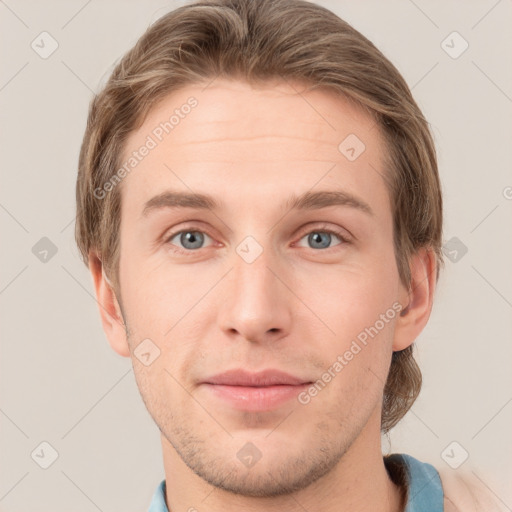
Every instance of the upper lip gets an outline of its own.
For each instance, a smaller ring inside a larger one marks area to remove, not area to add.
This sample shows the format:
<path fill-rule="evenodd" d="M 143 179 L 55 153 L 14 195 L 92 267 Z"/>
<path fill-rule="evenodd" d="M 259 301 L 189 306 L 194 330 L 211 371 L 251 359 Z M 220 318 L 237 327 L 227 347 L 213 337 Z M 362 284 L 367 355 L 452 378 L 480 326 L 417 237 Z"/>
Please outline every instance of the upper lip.
<path fill-rule="evenodd" d="M 251 372 L 241 369 L 232 369 L 205 379 L 203 383 L 220 385 L 243 386 L 252 386 L 256 387 L 260 386 L 283 385 L 298 385 L 310 383 L 310 381 L 294 376 L 282 371 L 274 369 L 267 369 L 257 372 Z"/>

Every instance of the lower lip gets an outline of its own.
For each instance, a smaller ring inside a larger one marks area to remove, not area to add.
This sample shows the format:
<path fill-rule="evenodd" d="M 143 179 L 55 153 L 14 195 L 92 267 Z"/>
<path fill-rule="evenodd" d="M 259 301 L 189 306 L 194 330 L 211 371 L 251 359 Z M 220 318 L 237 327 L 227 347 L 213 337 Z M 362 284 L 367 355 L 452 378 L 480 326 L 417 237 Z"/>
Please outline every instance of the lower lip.
<path fill-rule="evenodd" d="M 216 396 L 230 403 L 233 407 L 247 411 L 265 411 L 274 409 L 296 397 L 299 393 L 307 388 L 310 384 L 296 385 L 277 385 L 261 387 L 252 387 L 225 385 L 203 384 L 207 389 Z"/>

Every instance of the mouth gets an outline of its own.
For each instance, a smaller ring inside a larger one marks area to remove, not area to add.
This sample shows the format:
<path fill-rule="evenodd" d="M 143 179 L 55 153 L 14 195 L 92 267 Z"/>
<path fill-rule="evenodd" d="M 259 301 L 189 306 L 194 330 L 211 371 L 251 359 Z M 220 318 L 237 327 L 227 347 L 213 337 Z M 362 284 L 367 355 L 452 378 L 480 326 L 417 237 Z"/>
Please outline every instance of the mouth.
<path fill-rule="evenodd" d="M 218 400 L 236 409 L 255 412 L 275 410 L 296 397 L 299 393 L 307 388 L 313 382 L 276 370 L 265 370 L 254 374 L 241 369 L 236 369 L 216 375 L 205 380 L 201 385 L 213 399 Z"/>
<path fill-rule="evenodd" d="M 306 389 L 309 384 L 292 385 L 252 386 L 243 386 L 212 384 L 202 384 L 213 397 L 228 403 L 232 407 L 246 411 L 259 412 L 273 410 L 287 402 L 297 397 L 298 394 Z"/>

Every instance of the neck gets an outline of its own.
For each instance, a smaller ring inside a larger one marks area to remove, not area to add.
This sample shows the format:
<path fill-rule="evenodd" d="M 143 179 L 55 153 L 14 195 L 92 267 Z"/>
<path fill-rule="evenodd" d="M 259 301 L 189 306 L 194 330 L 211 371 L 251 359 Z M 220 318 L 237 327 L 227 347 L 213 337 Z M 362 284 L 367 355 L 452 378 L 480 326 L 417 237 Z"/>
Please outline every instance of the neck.
<path fill-rule="evenodd" d="M 338 512 L 343 511 L 362 512 L 378 510 L 382 512 L 402 512 L 405 507 L 404 493 L 398 481 L 394 482 L 390 477 L 383 460 L 380 436 L 380 411 L 376 411 L 362 431 L 333 469 L 308 486 L 295 492 L 279 496 L 265 497 L 246 496 L 229 492 L 211 485 L 193 472 L 163 435 L 161 436 L 163 451 L 166 480 L 166 500 L 169 512 L 175 512 L 181 510 L 207 510 L 211 512 L 232 512 L 242 510 L 253 512 L 292 512 L 310 510 L 317 512 Z"/>

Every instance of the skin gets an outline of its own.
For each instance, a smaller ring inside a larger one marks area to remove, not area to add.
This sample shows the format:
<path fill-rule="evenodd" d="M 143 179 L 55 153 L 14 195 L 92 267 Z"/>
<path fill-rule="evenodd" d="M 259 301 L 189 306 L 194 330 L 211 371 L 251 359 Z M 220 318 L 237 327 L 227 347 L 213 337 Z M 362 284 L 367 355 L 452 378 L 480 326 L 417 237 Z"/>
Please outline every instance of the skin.
<path fill-rule="evenodd" d="M 168 510 L 251 511 L 402 511 L 398 487 L 389 478 L 382 459 L 380 428 L 382 394 L 393 351 L 405 349 L 417 338 L 430 317 L 435 284 L 435 260 L 432 251 L 421 250 L 411 258 L 412 291 L 401 284 L 394 255 L 391 204 L 383 178 L 385 149 L 378 127 L 367 114 L 348 101 L 325 91 L 306 91 L 297 84 L 271 83 L 256 87 L 236 81 L 217 79 L 207 87 L 197 84 L 172 93 L 152 109 L 142 125 L 128 137 L 123 158 L 141 146 L 155 127 L 194 95 L 199 104 L 138 165 L 122 182 L 120 287 L 116 296 L 103 275 L 99 256 L 91 251 L 91 268 L 104 330 L 111 346 L 120 355 L 132 358 L 135 377 L 146 407 L 160 429 L 167 486 Z M 373 325 L 397 301 L 406 311 L 389 322 L 307 405 L 293 399 L 274 410 L 261 412 L 239 411 L 212 395 L 200 382 L 207 377 L 235 367 L 255 371 L 268 368 L 279 369 L 313 382 L 343 354 L 364 328 Z M 370 204 L 373 216 L 346 205 L 307 211 L 289 211 L 284 204 L 291 194 L 323 190 L 344 190 Z M 145 202 L 166 190 L 209 193 L 223 204 L 218 211 L 166 207 L 142 217 Z M 337 149 L 348 134 L 356 134 L 367 148 L 353 163 Z M 255 239 L 264 251 L 249 265 L 235 249 L 249 235 Z M 140 342 L 149 337 L 161 354 L 147 367 L 133 353 Z M 242 464 L 236 453 L 250 441 L 263 455 L 250 469 Z M 193 248 L 177 234 L 181 228 L 206 234 Z M 338 229 L 349 242 L 323 234 L 325 228 Z M 319 242 L 307 237 L 316 232 Z"/>

